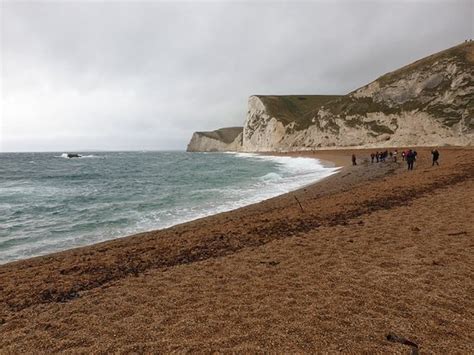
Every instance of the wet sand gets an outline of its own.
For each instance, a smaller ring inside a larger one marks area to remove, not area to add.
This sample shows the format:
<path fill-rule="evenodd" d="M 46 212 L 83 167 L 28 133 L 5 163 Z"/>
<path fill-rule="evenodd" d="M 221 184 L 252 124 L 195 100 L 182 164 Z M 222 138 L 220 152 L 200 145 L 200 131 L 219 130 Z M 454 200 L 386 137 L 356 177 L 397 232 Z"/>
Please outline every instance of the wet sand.
<path fill-rule="evenodd" d="M 372 164 L 361 160 L 372 150 L 358 151 L 359 165 L 344 167 L 338 174 L 303 189 L 250 206 L 165 229 L 0 266 L 0 352 L 103 352 L 237 351 L 320 352 L 410 352 L 410 346 L 386 340 L 390 332 L 417 344 L 422 352 L 474 353 L 474 225 L 474 149 L 446 148 L 441 150 L 440 167 L 431 167 L 429 149 L 418 149 L 419 158 L 414 171 L 407 172 L 402 162 Z M 322 160 L 333 155 L 350 163 L 351 150 L 314 153 Z"/>

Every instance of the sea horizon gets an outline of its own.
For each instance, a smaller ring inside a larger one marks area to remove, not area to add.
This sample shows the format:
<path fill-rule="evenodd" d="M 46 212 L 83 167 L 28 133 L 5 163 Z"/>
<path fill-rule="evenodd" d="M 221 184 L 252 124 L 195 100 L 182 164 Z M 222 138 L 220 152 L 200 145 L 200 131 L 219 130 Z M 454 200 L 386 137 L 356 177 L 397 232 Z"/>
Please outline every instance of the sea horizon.
<path fill-rule="evenodd" d="M 61 152 L 70 153 L 93 152 L 140 152 L 144 151 L 151 152 L 185 152 L 187 149 L 110 149 L 112 150 L 102 149 L 59 149 L 57 150 L 48 150 L 26 151 L 0 151 L 0 154 L 4 154 L 27 153 L 63 153 Z"/>

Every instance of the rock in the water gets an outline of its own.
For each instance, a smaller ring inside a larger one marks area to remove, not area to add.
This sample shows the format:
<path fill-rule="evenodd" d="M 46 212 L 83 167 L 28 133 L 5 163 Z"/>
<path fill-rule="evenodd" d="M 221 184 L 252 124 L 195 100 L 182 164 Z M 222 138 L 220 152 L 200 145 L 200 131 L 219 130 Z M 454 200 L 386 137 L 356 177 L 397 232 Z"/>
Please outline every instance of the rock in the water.
<path fill-rule="evenodd" d="M 72 153 L 68 153 L 67 156 L 69 158 L 78 158 L 82 156 L 79 154 Z"/>

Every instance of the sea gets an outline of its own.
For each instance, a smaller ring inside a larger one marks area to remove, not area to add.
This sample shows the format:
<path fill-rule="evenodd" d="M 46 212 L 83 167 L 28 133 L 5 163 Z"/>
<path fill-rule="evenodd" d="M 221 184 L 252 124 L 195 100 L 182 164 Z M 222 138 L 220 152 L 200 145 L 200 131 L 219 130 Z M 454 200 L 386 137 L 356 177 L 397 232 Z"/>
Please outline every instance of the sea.
<path fill-rule="evenodd" d="M 338 169 L 324 166 L 320 161 L 311 158 L 272 156 L 242 153 L 199 153 L 143 151 L 139 152 L 88 152 L 77 158 L 68 158 L 67 153 L 0 153 L 0 264 L 113 239 L 140 232 L 164 228 L 202 217 L 234 209 L 270 198 L 302 187 L 335 173 Z"/>

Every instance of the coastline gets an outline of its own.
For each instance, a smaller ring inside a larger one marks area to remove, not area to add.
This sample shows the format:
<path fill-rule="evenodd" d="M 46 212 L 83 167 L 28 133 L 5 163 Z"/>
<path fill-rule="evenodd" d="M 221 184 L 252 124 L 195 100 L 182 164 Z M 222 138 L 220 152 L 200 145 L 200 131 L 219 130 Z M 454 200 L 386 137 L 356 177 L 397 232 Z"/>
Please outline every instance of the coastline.
<path fill-rule="evenodd" d="M 330 177 L 335 173 L 332 174 L 296 188 L 293 190 L 269 197 L 259 201 L 249 203 L 239 207 L 235 207 L 231 209 L 206 215 L 188 220 L 186 220 L 161 228 L 146 230 L 119 236 L 115 238 L 89 244 L 69 248 L 62 250 L 54 251 L 46 254 L 33 256 L 7 262 L 0 265 L 0 267 L 11 263 L 20 262 L 26 260 L 46 257 L 76 249 L 80 249 L 125 238 L 127 238 L 172 228 L 176 226 L 189 223 L 223 213 L 227 213 L 272 199 L 297 191 L 311 185 L 316 184 Z M 309 155 L 308 152 L 302 152 L 280 153 L 274 152 L 276 153 L 252 153 L 258 155 L 276 157 L 290 157 L 295 158 L 299 157 L 315 159 L 325 168 L 337 168 L 342 169 L 346 159 L 346 156 L 341 157 L 337 154 L 323 153 L 321 157 L 316 151 Z M 340 173 L 339 169 L 336 173 Z M 350 161 L 350 154 L 348 158 Z"/>
<path fill-rule="evenodd" d="M 351 164 L 351 155 L 354 150 L 344 149 L 336 150 L 330 151 L 326 150 L 316 151 L 310 151 L 288 152 L 283 152 L 261 153 L 262 155 L 283 156 L 298 157 L 302 157 L 313 158 L 319 160 L 324 166 L 329 168 L 336 167 L 342 168 Z"/>
<path fill-rule="evenodd" d="M 313 262 L 330 263 L 324 267 L 324 272 L 332 281 L 317 281 L 320 287 L 333 283 L 333 287 L 347 286 L 347 280 L 338 279 L 341 271 L 354 276 L 352 271 L 338 261 L 352 260 L 347 248 L 340 248 L 341 237 L 346 245 L 358 244 L 357 238 L 370 240 L 376 251 L 384 247 L 382 238 L 359 231 L 366 225 L 371 226 L 371 218 L 392 218 L 393 209 L 402 208 L 436 194 L 436 190 L 458 185 L 472 193 L 473 149 L 442 148 L 442 166 L 437 170 L 429 168 L 429 148 L 421 148 L 419 165 L 411 176 L 400 163 L 371 164 L 361 161 L 357 167 L 345 166 L 340 172 L 301 189 L 248 206 L 156 231 L 152 231 L 49 255 L 14 262 L 0 266 L 0 277 L 3 281 L 0 296 L 0 331 L 9 339 L 0 349 L 11 351 L 22 349 L 52 349 L 56 351 L 86 349 L 93 351 L 124 351 L 124 341 L 114 342 L 112 334 L 107 333 L 103 344 L 92 344 L 81 338 L 82 345 L 65 345 L 78 328 L 84 336 L 89 332 L 84 328 L 91 322 L 100 328 L 107 325 L 106 303 L 113 299 L 115 291 L 142 297 L 133 292 L 136 282 L 155 290 L 159 283 L 175 295 L 199 288 L 204 294 L 191 301 L 177 302 L 174 306 L 174 319 L 190 323 L 189 307 L 197 301 L 207 305 L 204 322 L 216 322 L 222 315 L 208 304 L 208 297 L 217 297 L 222 308 L 227 300 L 219 295 L 212 280 L 219 281 L 233 292 L 241 290 L 234 296 L 249 307 L 262 305 L 260 298 L 247 299 L 241 292 L 247 281 L 253 280 L 257 269 L 260 278 L 278 278 L 273 269 L 284 267 L 296 275 L 289 278 L 279 280 L 284 294 L 309 285 L 293 287 L 299 276 L 308 271 L 291 258 L 302 253 Z M 307 351 L 315 348 L 300 347 L 283 336 L 278 329 L 256 336 L 257 326 L 246 330 L 252 334 L 252 340 L 231 341 L 223 335 L 217 337 L 198 330 L 192 334 L 208 340 L 177 343 L 176 323 L 169 327 L 160 328 L 155 335 L 166 335 L 168 341 L 144 349 L 165 351 L 202 349 Z M 286 155 L 315 157 L 327 163 L 332 155 L 338 156 L 337 165 L 350 162 L 350 151 L 362 156 L 373 149 L 317 153 L 309 152 L 281 154 Z M 359 349 L 352 335 L 343 342 L 348 350 L 374 349 L 390 351 L 403 349 L 378 338 L 368 345 L 366 337 L 359 341 Z M 50 322 L 58 310 L 64 320 L 74 318 L 75 329 L 67 322 L 58 326 L 64 336 L 54 338 L 54 329 L 42 329 L 48 335 L 44 339 L 37 331 L 44 322 Z M 296 312 L 311 306 L 315 300 L 330 302 L 336 313 L 330 317 L 333 327 L 338 307 L 317 291 L 305 305 L 291 303 L 286 306 Z M 123 299 L 115 300 L 118 312 L 142 312 L 141 302 L 128 303 Z M 243 330 L 231 312 L 230 320 L 219 326 L 238 338 Z M 404 257 L 402 250 L 393 249 L 381 263 L 401 263 Z M 472 231 L 464 224 L 456 240 L 465 249 Z M 331 331 L 314 338 L 327 342 L 342 335 L 340 325 Z M 252 283 L 254 289 L 248 294 L 265 293 L 272 287 Z M 367 299 L 375 303 L 370 309 L 377 309 L 379 300 L 364 288 Z M 464 330 L 447 343 L 469 340 Z M 86 309 L 93 307 L 101 316 L 92 321 Z M 271 344 L 268 337 L 272 334 L 287 341 Z M 238 280 L 225 271 L 229 267 L 240 272 Z M 146 322 L 130 319 L 137 328 L 143 330 Z M 411 304 L 416 301 L 403 292 L 404 303 Z M 425 346 L 439 345 L 432 339 L 425 342 Z M 207 291 L 196 284 L 198 280 L 208 286 Z M 158 303 L 168 304 L 168 299 L 159 298 Z M 228 329 L 231 325 L 237 328 L 235 335 Z M 324 250 L 332 248 L 333 254 L 325 255 Z M 122 334 L 123 338 L 133 343 L 128 334 Z M 352 229 L 361 235 L 350 236 Z M 359 319 L 366 328 L 375 330 Z M 458 292 L 461 299 L 465 288 Z M 267 320 L 270 314 L 260 316 Z M 288 319 L 292 316 L 282 311 Z M 295 196 L 303 207 L 295 202 Z M 409 243 L 421 243 L 415 239 Z M 466 261 L 473 260 L 468 254 Z M 304 254 L 311 250 L 312 256 Z M 203 272 L 199 278 L 194 274 Z M 349 315 L 353 319 L 357 312 Z M 397 246 L 398 240 L 391 240 Z"/>
<path fill-rule="evenodd" d="M 189 174 L 187 183 L 189 188 L 185 187 L 185 191 L 177 195 L 196 194 L 200 196 L 204 194 L 212 196 L 217 191 L 224 194 L 221 198 L 206 204 L 206 199 L 197 205 L 172 202 L 162 206 L 161 210 L 154 207 L 152 213 L 148 212 L 152 217 L 158 215 L 158 223 L 139 223 L 131 218 L 126 225 L 135 227 L 126 228 L 122 226 L 121 230 L 112 231 L 105 231 L 99 226 L 114 220 L 114 215 L 122 215 L 122 211 L 117 207 L 110 213 L 97 214 L 95 218 L 88 220 L 84 215 L 84 222 L 92 225 L 97 224 L 98 229 L 89 231 L 90 237 L 86 235 L 75 235 L 73 230 L 67 231 L 67 221 L 62 221 L 65 225 L 63 236 L 74 241 L 71 245 L 52 246 L 48 249 L 36 246 L 48 241 L 47 237 L 43 238 L 30 246 L 26 242 L 20 246 L 19 250 L 9 251 L 8 247 L 0 252 L 0 265 L 35 257 L 47 255 L 134 235 L 168 228 L 223 212 L 227 212 L 293 191 L 318 181 L 336 172 L 335 164 L 317 159 L 296 159 L 292 157 L 279 155 L 263 155 L 255 154 L 237 154 L 236 162 L 245 172 L 247 162 L 256 166 L 254 176 L 249 181 L 236 184 L 242 188 L 233 187 L 232 183 L 228 185 L 230 194 L 216 181 L 218 188 L 212 190 L 211 194 L 207 193 L 207 187 L 200 193 L 200 187 L 193 178 L 193 174 Z M 150 198 L 153 200 L 159 197 L 161 189 L 154 193 L 150 192 L 141 196 L 127 196 L 134 201 L 142 200 L 145 205 Z M 218 164 L 225 157 L 235 155 L 228 153 L 211 153 L 208 157 L 209 164 Z M 49 217 L 32 213 L 25 220 L 49 222 Z M 148 172 L 148 176 L 153 176 L 152 181 L 142 181 L 141 185 L 153 186 L 154 181 L 160 181 L 160 176 Z M 272 170 L 262 170 L 257 167 L 263 163 L 265 167 L 269 162 L 274 166 Z M 122 196 L 121 201 L 127 204 L 127 208 L 133 213 L 126 196 Z M 95 205 L 83 204 L 82 208 L 87 209 Z M 71 217 L 67 210 L 63 215 L 67 219 Z M 4 234 L 4 238 L 10 238 L 7 228 Z M 21 229 L 16 231 L 17 236 L 22 236 Z M 86 237 L 89 242 L 83 242 L 81 237 Z M 134 191 L 140 192 L 140 185 L 138 185 Z M 106 193 L 107 189 L 100 188 L 101 193 Z M 241 179 L 234 177 L 234 184 Z M 61 224 L 53 219 L 50 223 Z M 106 156 L 95 155 L 99 158 L 106 158 Z M 197 163 L 196 172 L 201 168 Z M 91 181 L 90 185 L 95 185 L 96 181 Z M 163 210 L 167 216 L 162 218 Z M 8 217 L 2 221 L 9 222 Z M 145 220 L 146 214 L 140 221 Z M 200 175 L 195 179 L 202 179 Z M 42 251 L 36 253 L 37 248 Z M 220 179 L 217 174 L 215 178 Z"/>

